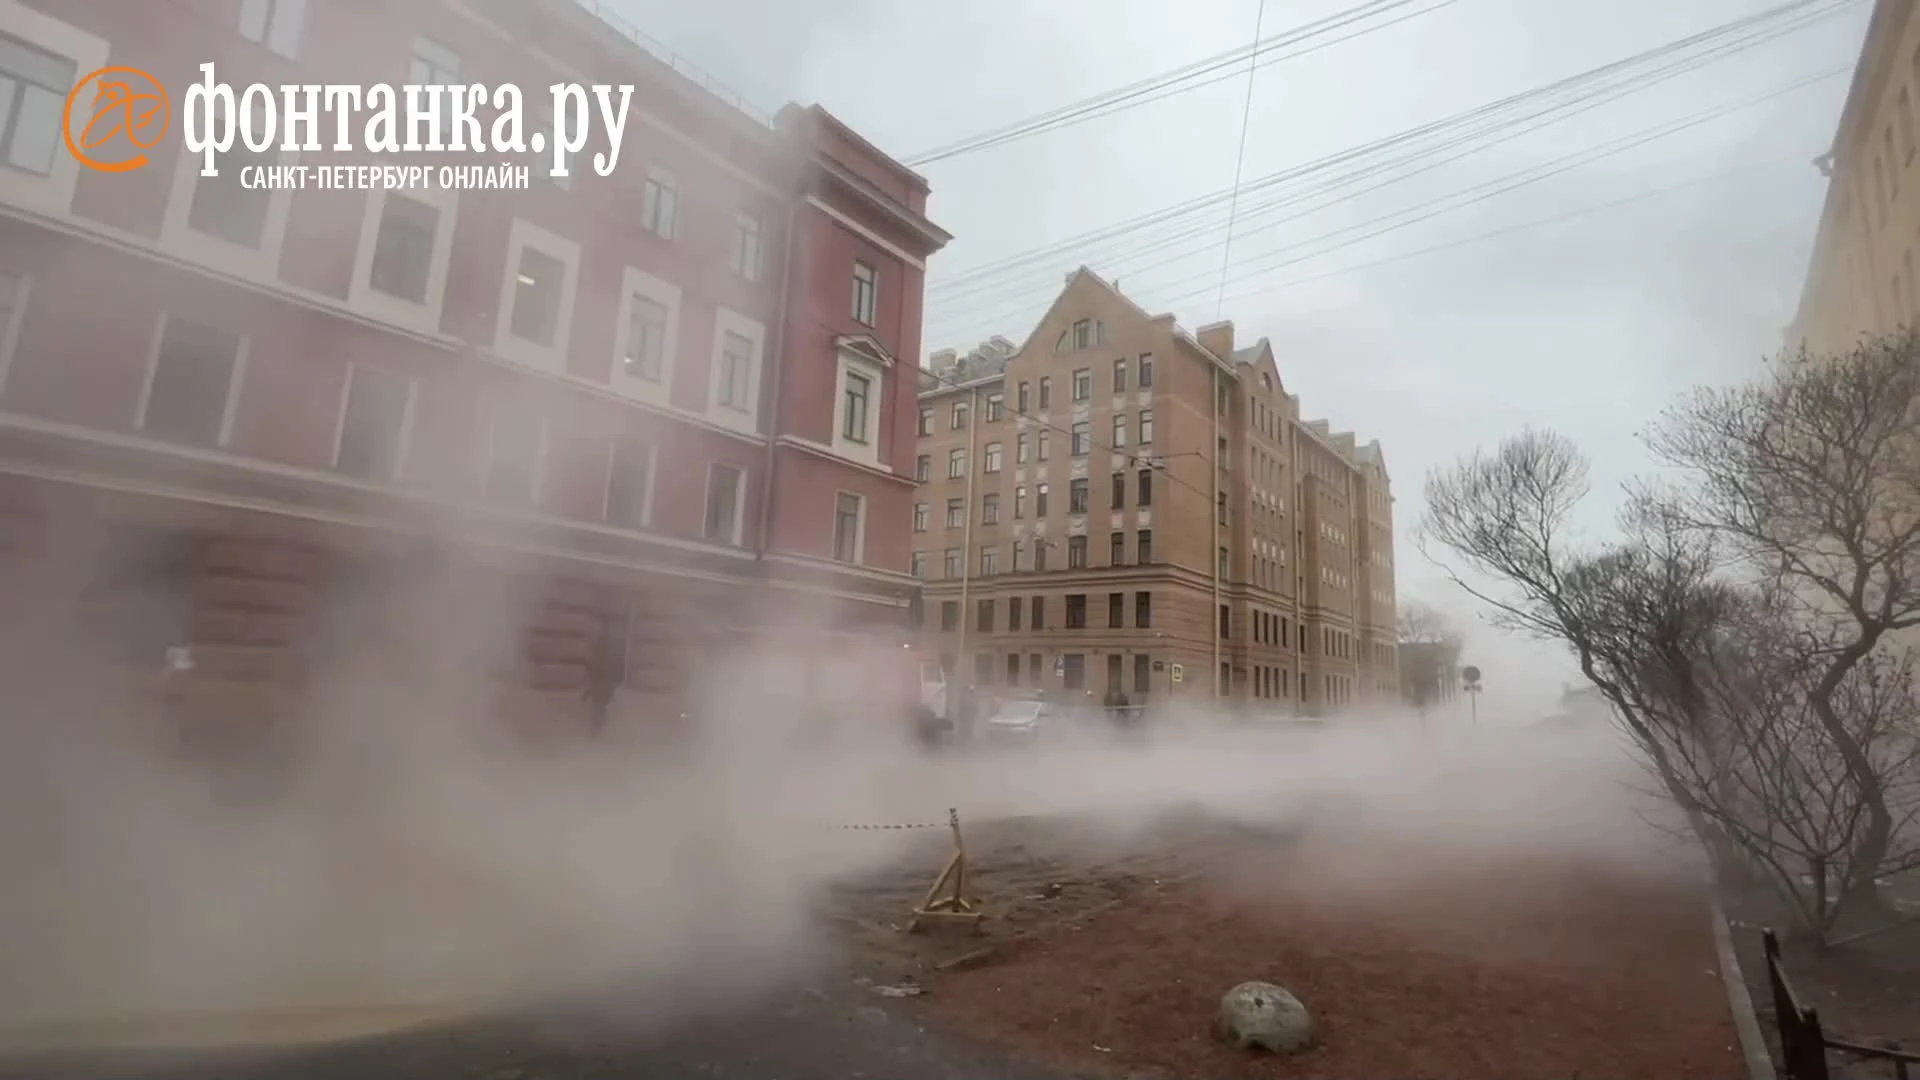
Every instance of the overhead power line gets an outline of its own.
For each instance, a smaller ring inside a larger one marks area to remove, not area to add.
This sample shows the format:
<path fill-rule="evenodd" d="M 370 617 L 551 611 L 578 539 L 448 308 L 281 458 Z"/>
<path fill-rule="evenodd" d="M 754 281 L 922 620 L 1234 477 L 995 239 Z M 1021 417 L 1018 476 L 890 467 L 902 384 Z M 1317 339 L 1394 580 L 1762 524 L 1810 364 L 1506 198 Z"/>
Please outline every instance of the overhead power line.
<path fill-rule="evenodd" d="M 1458 2 L 1452 0 L 1369 0 L 1362 4 L 1246 46 L 1241 47 L 1006 125 L 904 159 L 905 165 L 916 168 L 1106 116 L 1233 77 L 1239 62 L 1313 39 L 1420 2 L 1428 2 L 1428 6 L 1375 25 L 1270 59 L 1269 63 L 1291 59 L 1377 31 Z"/>
<path fill-rule="evenodd" d="M 1243 103 L 1243 114 L 1237 149 L 1231 190 L 1235 193 L 1229 203 L 1227 224 L 1228 234 L 1226 239 L 1221 270 L 1221 291 L 1223 300 L 1227 270 L 1227 259 L 1231 253 L 1232 230 L 1238 206 L 1238 195 L 1241 185 L 1257 70 L 1255 63 L 1250 63 L 1247 78 L 1246 94 Z M 1258 42 L 1266 8 L 1266 0 L 1259 0 L 1253 39 Z"/>
<path fill-rule="evenodd" d="M 1460 131 L 1485 126 L 1481 134 L 1497 132 L 1503 124 L 1520 122 L 1498 120 L 1510 110 L 1569 92 L 1595 93 L 1595 85 L 1622 95 L 1647 84 L 1633 81 L 1609 86 L 1607 81 L 1617 75 L 1634 74 L 1633 69 L 1703 45 L 1749 48 L 1863 2 L 1859 0 L 1793 0 L 1787 3 L 1688 36 L 1626 58 L 1359 146 L 1274 173 L 1237 187 L 1223 190 L 967 269 L 931 283 L 929 292 L 945 298 L 973 282 L 999 277 L 1012 267 L 1054 260 L 1060 255 L 1160 225 L 1179 225 L 1185 219 L 1231 201 L 1240 192 L 1270 188 L 1442 135 L 1458 139 Z M 1680 62 L 1704 64 L 1730 54 L 1712 50 Z M 1669 78 L 1691 68 L 1669 69 L 1664 72 Z"/>

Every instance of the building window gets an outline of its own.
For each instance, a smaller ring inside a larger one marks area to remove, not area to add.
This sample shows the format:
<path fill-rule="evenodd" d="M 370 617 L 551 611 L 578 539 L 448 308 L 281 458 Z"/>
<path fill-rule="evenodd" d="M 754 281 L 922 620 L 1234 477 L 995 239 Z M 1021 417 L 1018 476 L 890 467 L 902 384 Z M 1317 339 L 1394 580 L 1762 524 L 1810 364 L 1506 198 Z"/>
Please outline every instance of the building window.
<path fill-rule="evenodd" d="M 965 523 L 965 502 L 963 498 L 950 498 L 946 505 L 946 527 L 950 529 L 963 527 Z"/>
<path fill-rule="evenodd" d="M 191 321 L 167 317 L 150 379 L 139 430 L 153 438 L 212 449 L 225 443 L 228 412 L 242 362 L 244 342 L 239 335 Z"/>
<path fill-rule="evenodd" d="M 959 626 L 959 604 L 955 601 L 944 601 L 942 605 L 941 626 L 942 631 L 949 632 L 957 630 Z M 943 669 L 948 665 L 943 664 Z M 958 576 L 952 574 L 948 576 Z"/>
<path fill-rule="evenodd" d="M 42 176 L 51 174 L 56 153 L 64 137 L 66 99 L 74 86 L 76 74 L 74 62 L 34 47 L 9 35 L 0 34 L 0 163 Z"/>
<path fill-rule="evenodd" d="M 1085 690 L 1085 656 L 1081 654 L 1066 654 L 1061 657 L 1064 688 L 1070 690 Z"/>
<path fill-rule="evenodd" d="M 985 419 L 989 422 L 997 422 L 1002 420 L 1004 415 L 1004 397 L 1000 394 L 991 394 L 986 397 L 986 414 Z"/>
<path fill-rule="evenodd" d="M 1006 685 L 1011 687 L 1020 685 L 1021 669 L 1021 659 L 1018 653 L 1010 653 L 1005 657 L 1006 679 Z M 1017 629 L 1018 622 L 1017 615 L 1013 620 L 1013 627 Z M 1018 605 L 1018 598 L 1012 598 L 1009 603 Z"/>
<path fill-rule="evenodd" d="M 1028 569 L 1027 550 L 1026 546 L 1016 540 L 1011 547 L 1012 555 L 1012 570 L 1017 573 Z"/>
<path fill-rule="evenodd" d="M 1137 565 L 1147 565 L 1153 563 L 1152 534 L 1151 529 L 1140 529 L 1137 533 L 1135 557 Z"/>
<path fill-rule="evenodd" d="M 1138 414 L 1138 426 L 1139 436 L 1137 442 L 1142 446 L 1149 446 L 1154 440 L 1154 417 L 1152 409 L 1141 409 Z"/>
<path fill-rule="evenodd" d="M 662 239 L 671 241 L 675 235 L 677 220 L 677 182 L 671 173 L 657 167 L 650 169 L 643 188 L 643 227 Z"/>
<path fill-rule="evenodd" d="M 969 422 L 970 406 L 966 400 L 959 400 L 952 405 L 950 413 L 950 430 L 960 430 L 966 428 Z"/>
<path fill-rule="evenodd" d="M 1150 693 L 1151 687 L 1152 657 L 1147 654 L 1135 654 L 1133 662 L 1133 670 L 1134 692 L 1141 694 Z"/>
<path fill-rule="evenodd" d="M 1024 416 L 1029 412 L 1030 402 L 1030 384 L 1022 380 L 1018 385 L 1016 410 L 1019 415 Z"/>
<path fill-rule="evenodd" d="M 741 527 L 741 507 L 744 485 L 744 474 L 740 468 L 719 464 L 709 466 L 706 488 L 706 502 L 702 537 L 710 542 L 736 546 L 740 543 Z"/>
<path fill-rule="evenodd" d="M 837 496 L 835 513 L 833 539 L 833 557 L 835 561 L 851 564 L 859 563 L 862 552 L 862 524 L 864 501 L 860 495 L 842 492 Z"/>
<path fill-rule="evenodd" d="M 1153 482 L 1153 473 L 1151 469 L 1140 469 L 1137 475 L 1138 487 L 1136 506 L 1140 508 L 1149 508 L 1152 504 Z"/>
<path fill-rule="evenodd" d="M 957 579 L 963 576 L 963 566 L 964 550 L 957 548 L 948 548 L 944 554 L 944 576 L 948 579 Z"/>
<path fill-rule="evenodd" d="M 1074 371 L 1071 377 L 1071 388 L 1072 400 L 1076 402 L 1083 402 L 1089 400 L 1091 396 L 1091 368 L 1082 368 Z"/>
<path fill-rule="evenodd" d="M 334 467 L 345 474 L 367 480 L 388 481 L 398 477 L 402 458 L 407 417 L 415 380 L 389 370 L 355 363 L 349 368 L 346 397 Z"/>
<path fill-rule="evenodd" d="M 1083 514 L 1089 511 L 1089 484 L 1085 478 L 1071 480 L 1069 486 L 1069 514 Z"/>
<path fill-rule="evenodd" d="M 532 504 L 538 500 L 545 430 L 544 418 L 530 410 L 503 408 L 495 412 L 490 425 L 485 490 L 488 499 L 506 503 Z"/>
<path fill-rule="evenodd" d="M 1112 372 L 1112 384 L 1113 392 L 1117 394 L 1126 391 L 1127 385 L 1128 361 L 1124 358 L 1120 358 L 1113 361 Z"/>
<path fill-rule="evenodd" d="M 877 270 L 867 263 L 855 261 L 852 280 L 852 317 L 861 324 L 871 326 L 875 324 L 877 308 Z"/>
<path fill-rule="evenodd" d="M 1016 463 L 1022 465 L 1028 464 L 1030 454 L 1029 437 L 1026 433 L 1021 433 L 1016 436 Z"/>
<path fill-rule="evenodd" d="M 1138 386 L 1142 389 L 1148 389 L 1153 386 L 1154 364 L 1154 358 L 1152 353 L 1142 353 L 1139 359 L 1138 378 Z"/>
<path fill-rule="evenodd" d="M 917 533 L 923 533 L 928 530 L 930 523 L 930 505 L 925 503 L 916 503 L 913 512 L 913 531 Z"/>
<path fill-rule="evenodd" d="M 1109 691 L 1123 691 L 1124 659 L 1120 653 L 1113 653 L 1107 655 L 1107 663 L 1106 684 Z"/>
<path fill-rule="evenodd" d="M 982 496 L 982 508 L 981 521 L 983 525 L 992 525 L 999 523 L 1000 513 L 1000 497 L 998 493 L 987 493 Z"/>
<path fill-rule="evenodd" d="M 265 45 L 274 52 L 288 59 L 296 59 L 307 0 L 243 0 L 240 19 L 240 32 L 247 40 Z"/>
<path fill-rule="evenodd" d="M 605 518 L 608 523 L 620 527 L 638 530 L 646 526 L 649 509 L 654 453 L 652 446 L 639 440 L 630 438 L 615 438 L 610 443 L 608 483 L 605 504 Z"/>
<path fill-rule="evenodd" d="M 1077 350 L 1089 348 L 1093 343 L 1092 321 L 1087 319 L 1076 320 L 1072 326 L 1071 333 L 1072 348 Z"/>
<path fill-rule="evenodd" d="M 926 551 L 913 551 L 910 557 L 910 575 L 918 579 L 924 579 L 926 575 Z"/>
<path fill-rule="evenodd" d="M 760 219 L 756 215 L 741 211 L 736 218 L 731 268 L 749 281 L 757 281 L 760 277 L 762 253 L 762 236 Z"/>
<path fill-rule="evenodd" d="M 394 192 L 385 198 L 371 263 L 368 283 L 371 288 L 392 297 L 418 304 L 426 303 L 434 257 L 435 240 L 439 222 L 439 210 L 425 203 Z"/>
<path fill-rule="evenodd" d="M 1019 631 L 1023 626 L 1022 597 L 1014 596 L 1008 598 L 1008 615 L 1007 624 L 1009 631 Z M 1017 662 L 1009 663 L 1009 671 L 1017 676 Z M 1010 657 L 1010 661 L 1018 659 Z"/>
<path fill-rule="evenodd" d="M 869 441 L 868 423 L 871 380 L 866 376 L 849 371 L 845 375 L 845 387 L 843 395 L 844 413 L 842 428 L 843 437 L 856 443 L 865 444 Z"/>
<path fill-rule="evenodd" d="M 1032 601 L 1031 608 L 1030 630 L 1035 631 L 1045 630 L 1045 596 L 1035 596 Z"/>
<path fill-rule="evenodd" d="M 919 437 L 929 437 L 932 431 L 933 423 L 933 410 L 924 408 L 919 411 L 917 433 Z"/>
<path fill-rule="evenodd" d="M 1110 565 L 1117 567 L 1125 565 L 1126 544 L 1124 532 L 1116 531 L 1110 534 Z"/>
<path fill-rule="evenodd" d="M 754 342 L 745 336 L 728 331 L 724 334 L 720 368 L 719 405 L 742 412 L 751 412 L 755 408 L 751 398 L 751 387 L 754 358 Z"/>
<path fill-rule="evenodd" d="M 1036 517 L 1044 518 L 1048 515 L 1049 505 L 1049 485 L 1045 483 L 1036 484 L 1036 500 L 1035 511 Z"/>
<path fill-rule="evenodd" d="M 986 473 L 1000 473 L 1002 466 L 1002 459 L 1003 455 L 1002 444 L 996 442 L 987 444 L 984 449 L 984 459 L 983 468 Z"/>
<path fill-rule="evenodd" d="M 627 374 L 654 382 L 662 382 L 669 311 L 665 304 L 644 295 L 634 294 L 630 299 L 629 322 L 623 367 Z"/>
<path fill-rule="evenodd" d="M 1134 594 L 1134 622 L 1136 628 L 1151 628 L 1152 622 L 1152 593 L 1148 591 L 1139 591 Z"/>
<path fill-rule="evenodd" d="M 1230 605 L 1220 605 L 1218 609 L 1218 631 L 1220 639 L 1230 639 Z"/>
<path fill-rule="evenodd" d="M 1088 564 L 1088 538 L 1084 535 L 1069 537 L 1067 546 L 1068 564 L 1068 569 L 1085 569 Z"/>
<path fill-rule="evenodd" d="M 1047 558 L 1048 546 L 1046 540 L 1036 537 L 1033 541 L 1034 569 L 1037 573 L 1047 571 Z"/>
<path fill-rule="evenodd" d="M 966 449 L 954 449 L 949 452 L 949 459 L 948 478 L 957 479 L 965 476 L 966 468 Z"/>
<path fill-rule="evenodd" d="M 1013 516 L 1016 521 L 1025 518 L 1025 510 L 1027 491 L 1026 486 L 1017 486 L 1015 490 Z"/>
<path fill-rule="evenodd" d="M 409 66 L 408 82 L 412 84 L 446 86 L 458 84 L 460 80 L 461 62 L 459 56 L 433 40 L 425 38 L 414 38 Z"/>
<path fill-rule="evenodd" d="M 976 623 L 975 628 L 977 632 L 986 633 L 991 632 L 994 628 L 994 601 L 990 598 L 976 601 Z"/>
<path fill-rule="evenodd" d="M 1111 475 L 1110 482 L 1110 509 L 1117 510 L 1124 509 L 1125 502 L 1126 476 L 1125 472 L 1116 472 Z"/>
<path fill-rule="evenodd" d="M 931 471 L 931 455 L 922 454 L 916 457 L 915 480 L 919 483 L 926 483 L 930 481 Z"/>
<path fill-rule="evenodd" d="M 1128 421 L 1125 413 L 1117 413 L 1112 416 L 1111 447 L 1115 450 L 1126 447 L 1128 440 Z"/>
<path fill-rule="evenodd" d="M 1050 377 L 1042 377 L 1038 383 L 1038 407 L 1042 410 L 1048 409 L 1050 405 Z"/>
<path fill-rule="evenodd" d="M 272 192 L 264 186 L 249 187 L 244 178 L 254 175 L 255 167 L 268 167 L 278 160 L 271 146 L 266 151 L 255 151 L 247 147 L 243 133 L 236 132 L 231 148 L 219 154 L 220 174 L 212 177 L 194 176 L 187 223 L 193 231 L 245 248 L 259 250 L 263 245 Z"/>
<path fill-rule="evenodd" d="M 1065 629 L 1085 629 L 1087 622 L 1087 598 L 1085 594 L 1068 594 L 1065 599 L 1066 606 L 1065 615 Z"/>
<path fill-rule="evenodd" d="M 982 546 L 980 553 L 980 574 L 989 577 L 999 574 L 999 547 L 996 543 Z"/>
<path fill-rule="evenodd" d="M 528 246 L 522 246 L 512 303 L 513 307 L 509 327 L 514 336 L 541 346 L 550 346 L 554 343 L 559 320 L 559 309 L 566 265 L 553 257 Z"/>
<path fill-rule="evenodd" d="M 1109 628 L 1125 628 L 1125 594 L 1120 592 L 1109 593 L 1107 618 Z"/>
<path fill-rule="evenodd" d="M 1090 451 L 1090 424 L 1086 421 L 1073 423 L 1070 434 L 1070 443 L 1071 455 L 1075 457 L 1085 457 Z"/>

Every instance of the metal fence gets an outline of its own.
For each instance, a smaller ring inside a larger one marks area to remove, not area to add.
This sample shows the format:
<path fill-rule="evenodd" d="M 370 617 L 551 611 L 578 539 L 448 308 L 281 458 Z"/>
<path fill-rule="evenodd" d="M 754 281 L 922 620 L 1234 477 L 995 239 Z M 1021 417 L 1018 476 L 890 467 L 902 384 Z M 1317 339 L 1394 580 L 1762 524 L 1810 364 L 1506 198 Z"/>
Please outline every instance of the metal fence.
<path fill-rule="evenodd" d="M 1920 1054 L 1865 1045 L 1826 1035 L 1816 1007 L 1801 1004 L 1782 966 L 1778 938 L 1769 928 L 1762 932 L 1767 975 L 1779 1037 L 1784 1080 L 1829 1080 L 1828 1050 L 1891 1063 L 1896 1080 L 1911 1080 L 1916 1066 L 1920 1066 Z"/>

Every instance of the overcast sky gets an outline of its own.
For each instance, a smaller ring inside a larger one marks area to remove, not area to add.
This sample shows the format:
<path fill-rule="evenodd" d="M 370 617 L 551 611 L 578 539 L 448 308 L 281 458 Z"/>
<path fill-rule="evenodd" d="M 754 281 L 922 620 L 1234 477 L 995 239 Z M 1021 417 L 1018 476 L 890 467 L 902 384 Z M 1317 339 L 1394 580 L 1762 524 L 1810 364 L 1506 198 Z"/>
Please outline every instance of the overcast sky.
<path fill-rule="evenodd" d="M 1355 242 L 1399 220 L 1321 237 L 1665 124 L 1852 66 L 1870 7 L 1860 1 L 1795 33 L 1380 190 L 1263 209 L 1280 187 L 1244 199 L 1222 308 L 1244 341 L 1272 338 L 1283 377 L 1310 413 L 1383 444 L 1396 489 L 1400 593 L 1472 619 L 1472 609 L 1413 543 L 1426 471 L 1532 423 L 1566 432 L 1595 460 L 1587 527 L 1604 534 L 1622 482 L 1651 468 L 1634 434 L 1686 387 L 1753 374 L 1792 317 L 1825 184 L 1809 162 L 1828 147 L 1847 83 L 1839 74 L 1545 180 Z M 642 26 L 756 101 L 816 101 L 902 159 L 1242 46 L 1252 41 L 1259 0 L 980 0 L 964 5 L 908 0 L 727 0 L 700 7 L 674 0 L 609 0 Z M 926 348 L 966 347 L 997 332 L 1021 341 L 1071 268 L 1085 261 L 1150 310 L 1173 310 L 1190 329 L 1215 319 L 1226 211 L 1060 251 L 990 281 L 942 288 L 942 280 L 1232 187 L 1248 81 L 1241 75 L 1087 123 L 926 166 L 934 218 L 957 238 L 931 265 Z M 1255 72 L 1243 171 L 1245 183 L 1597 67 L 1770 7 L 1782 0 L 1456 0 L 1428 13 Z M 1577 675 L 1558 652 L 1470 629 L 1469 657 L 1486 671 L 1489 711 L 1535 713 Z M 1360 0 L 1267 0 L 1263 38 L 1355 6 Z M 1557 216 L 1559 221 L 1476 242 L 1459 242 Z"/>

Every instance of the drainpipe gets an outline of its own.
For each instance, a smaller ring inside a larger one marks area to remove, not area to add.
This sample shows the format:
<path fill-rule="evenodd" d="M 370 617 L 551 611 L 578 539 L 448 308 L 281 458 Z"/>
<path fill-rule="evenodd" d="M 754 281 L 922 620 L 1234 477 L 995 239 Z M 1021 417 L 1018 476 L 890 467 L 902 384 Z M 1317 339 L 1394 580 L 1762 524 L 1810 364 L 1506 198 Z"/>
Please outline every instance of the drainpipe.
<path fill-rule="evenodd" d="M 1222 637 L 1218 617 L 1222 592 L 1221 569 L 1218 553 L 1220 548 L 1221 526 L 1219 510 L 1220 476 L 1221 465 L 1218 450 L 1221 433 L 1221 382 L 1218 364 L 1209 366 L 1212 373 L 1212 441 L 1210 445 L 1212 505 L 1208 510 L 1212 523 L 1213 550 L 1209 554 L 1213 567 L 1212 581 L 1213 593 L 1213 667 L 1214 695 L 1216 699 L 1226 698 L 1227 694 L 1221 684 L 1220 669 L 1222 654 Z M 1230 673 L 1227 681 L 1230 687 L 1231 678 Z"/>
<path fill-rule="evenodd" d="M 969 600 L 972 559 L 972 544 L 975 483 L 980 468 L 972 453 L 976 446 L 976 433 L 979 420 L 979 388 L 976 384 L 969 392 L 969 401 L 967 435 L 967 482 L 965 486 L 962 567 L 960 590 L 960 633 L 956 656 L 956 677 L 964 676 L 970 680 L 971 668 L 967 654 L 970 621 Z"/>
<path fill-rule="evenodd" d="M 778 285 L 779 291 L 776 313 L 776 324 L 769 366 L 770 399 L 766 409 L 768 427 L 765 439 L 763 478 L 754 554 L 757 562 L 764 562 L 769 548 L 774 500 L 777 441 L 780 429 L 785 345 L 788 334 L 791 272 L 799 242 L 795 231 L 801 198 L 797 195 L 788 205 L 783 237 L 784 247 Z"/>

